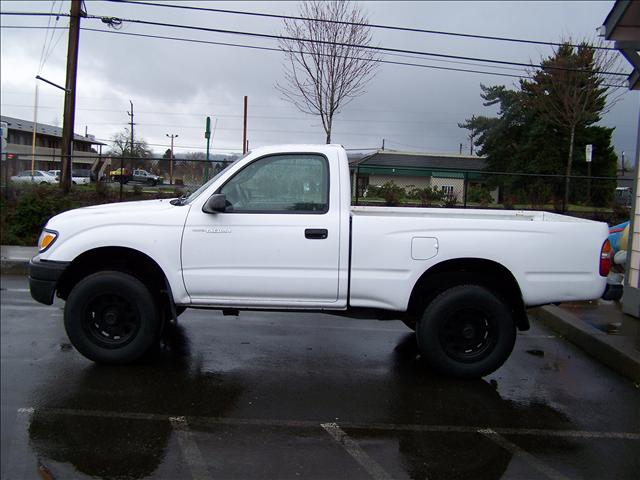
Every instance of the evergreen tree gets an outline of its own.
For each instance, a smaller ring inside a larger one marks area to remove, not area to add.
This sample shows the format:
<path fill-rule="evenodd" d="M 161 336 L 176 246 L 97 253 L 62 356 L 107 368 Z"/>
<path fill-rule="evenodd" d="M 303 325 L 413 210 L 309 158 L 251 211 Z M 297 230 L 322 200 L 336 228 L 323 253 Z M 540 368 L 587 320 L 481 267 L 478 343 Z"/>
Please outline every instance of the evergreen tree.
<path fill-rule="evenodd" d="M 501 186 L 501 195 L 518 195 L 532 203 L 541 205 L 552 199 L 557 209 L 566 207 L 570 201 L 592 201 L 604 206 L 611 200 L 615 186 L 607 182 L 599 182 L 595 187 L 589 182 L 574 185 L 574 192 L 570 195 L 568 177 L 576 173 L 586 176 L 587 170 L 583 147 L 587 144 L 595 145 L 591 175 L 615 176 L 616 158 L 611 142 L 613 129 L 593 126 L 607 109 L 607 90 L 601 72 L 611 67 L 610 59 L 596 55 L 594 48 L 586 44 L 576 48 L 564 43 L 551 57 L 543 61 L 530 80 L 520 82 L 519 88 L 512 90 L 502 86 L 481 86 L 481 95 L 485 106 L 498 105 L 498 117 L 474 116 L 458 125 L 473 132 L 480 155 L 487 155 L 487 171 L 555 175 L 563 175 L 557 179 L 549 178 L 492 176 L 491 183 Z"/>
<path fill-rule="evenodd" d="M 563 131 L 567 137 L 567 156 L 565 162 L 565 181 L 564 204 L 567 205 L 569 201 L 569 177 L 572 172 L 576 131 L 598 122 L 606 105 L 607 88 L 603 86 L 604 77 L 598 75 L 602 62 L 598 61 L 595 49 L 584 42 L 577 48 L 564 44 L 558 48 L 553 56 L 543 61 L 540 68 L 534 73 L 532 81 L 521 81 L 521 87 L 531 108 L 540 116 L 542 121 L 550 124 Z"/>

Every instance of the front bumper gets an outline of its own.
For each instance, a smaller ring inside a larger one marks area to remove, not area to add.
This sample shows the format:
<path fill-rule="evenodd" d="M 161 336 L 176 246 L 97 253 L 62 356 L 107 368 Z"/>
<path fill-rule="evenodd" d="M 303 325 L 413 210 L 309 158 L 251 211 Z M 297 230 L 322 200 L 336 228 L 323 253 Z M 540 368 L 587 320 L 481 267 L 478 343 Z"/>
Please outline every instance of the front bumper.
<path fill-rule="evenodd" d="M 52 303 L 58 280 L 69 264 L 69 262 L 61 262 L 41 260 L 34 256 L 29 263 L 29 282 L 30 292 L 33 299 L 46 305 L 51 305 Z"/>

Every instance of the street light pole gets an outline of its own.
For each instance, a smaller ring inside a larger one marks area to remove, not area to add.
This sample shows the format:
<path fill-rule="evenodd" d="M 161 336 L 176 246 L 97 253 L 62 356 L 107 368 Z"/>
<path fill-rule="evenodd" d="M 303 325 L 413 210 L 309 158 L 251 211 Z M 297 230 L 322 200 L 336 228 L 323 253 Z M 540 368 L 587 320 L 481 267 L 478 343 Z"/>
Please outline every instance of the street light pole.
<path fill-rule="evenodd" d="M 35 169 L 35 155 L 36 141 L 37 119 L 38 97 L 38 83 L 36 83 L 35 98 L 34 117 L 33 128 L 32 151 L 32 162 L 31 166 L 32 176 L 32 182 L 33 180 L 33 172 Z M 66 94 L 70 93 L 70 90 L 42 77 L 40 75 L 36 75 L 34 79 L 42 81 L 59 89 L 65 92 L 65 100 L 66 98 Z M 55 162 L 55 156 L 51 159 Z M 61 166 L 63 162 L 61 158 Z M 62 154 L 62 147 L 61 152 Z"/>
<path fill-rule="evenodd" d="M 173 184 L 173 174 L 174 148 L 174 138 L 176 138 L 180 135 L 174 134 L 166 134 L 167 137 L 171 138 L 171 144 L 170 151 L 171 149 L 170 166 L 170 184 Z"/>

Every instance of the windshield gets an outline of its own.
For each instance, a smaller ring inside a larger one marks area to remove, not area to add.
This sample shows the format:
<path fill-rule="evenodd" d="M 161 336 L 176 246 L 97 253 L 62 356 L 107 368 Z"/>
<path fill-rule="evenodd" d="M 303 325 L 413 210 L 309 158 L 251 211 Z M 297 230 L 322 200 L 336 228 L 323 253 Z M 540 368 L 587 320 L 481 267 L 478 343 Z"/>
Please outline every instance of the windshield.
<path fill-rule="evenodd" d="M 230 163 L 212 178 L 201 186 L 196 190 L 188 196 L 184 203 L 189 203 L 195 200 L 199 196 L 212 184 L 231 166 L 235 164 L 239 161 L 246 157 L 248 154 L 242 156 L 231 163 Z"/>

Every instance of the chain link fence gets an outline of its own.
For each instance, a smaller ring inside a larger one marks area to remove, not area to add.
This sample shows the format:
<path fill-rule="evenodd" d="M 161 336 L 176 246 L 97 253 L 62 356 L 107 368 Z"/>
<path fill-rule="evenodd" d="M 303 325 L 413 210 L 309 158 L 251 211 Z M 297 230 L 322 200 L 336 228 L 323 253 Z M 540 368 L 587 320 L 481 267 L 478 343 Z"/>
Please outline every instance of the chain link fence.
<path fill-rule="evenodd" d="M 144 193 L 151 196 L 163 196 L 167 193 L 183 194 L 194 190 L 228 166 L 236 157 L 229 156 L 224 160 L 208 161 L 204 158 L 192 159 L 151 157 L 147 158 L 131 157 L 118 157 L 98 155 L 92 157 L 82 156 L 72 156 L 72 180 L 73 188 L 84 189 L 94 188 L 100 190 L 117 190 L 119 200 L 125 200 L 128 192 Z M 29 156 L 19 155 L 9 152 L 3 155 L 1 184 L 5 198 L 11 192 L 15 193 L 34 185 L 43 186 L 59 184 L 61 172 L 61 159 L 59 155 L 48 155 L 38 154 L 34 160 Z"/>
<path fill-rule="evenodd" d="M 633 179 L 629 177 L 571 176 L 544 174 L 527 174 L 473 170 L 445 169 L 367 165 L 351 167 L 352 201 L 353 205 L 425 207 L 482 208 L 537 210 L 565 213 L 581 217 L 609 221 L 628 218 L 633 192 Z M 569 203 L 565 204 L 564 199 L 567 186 L 569 190 Z"/>
<path fill-rule="evenodd" d="M 352 201 L 353 205 L 427 207 L 531 209 L 566 213 L 582 217 L 607 220 L 627 217 L 633 194 L 633 180 L 629 177 L 568 176 L 569 202 L 564 205 L 564 194 L 568 178 L 562 175 L 509 173 L 440 168 L 396 167 L 369 165 L 356 165 L 351 168 Z M 228 166 L 236 157 L 229 156 L 222 160 L 208 161 L 203 158 L 192 159 L 151 157 L 147 158 L 79 155 L 72 158 L 72 190 L 100 192 L 107 201 L 121 201 L 136 198 L 164 198 L 186 194 L 194 190 Z M 18 156 L 9 152 L 2 164 L 2 187 L 5 199 L 11 196 L 15 197 L 31 185 L 56 186 L 59 182 L 61 160 L 59 155 Z"/>

